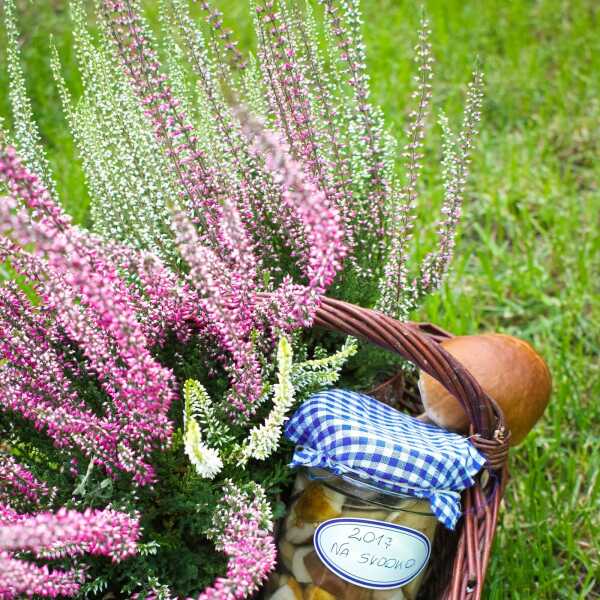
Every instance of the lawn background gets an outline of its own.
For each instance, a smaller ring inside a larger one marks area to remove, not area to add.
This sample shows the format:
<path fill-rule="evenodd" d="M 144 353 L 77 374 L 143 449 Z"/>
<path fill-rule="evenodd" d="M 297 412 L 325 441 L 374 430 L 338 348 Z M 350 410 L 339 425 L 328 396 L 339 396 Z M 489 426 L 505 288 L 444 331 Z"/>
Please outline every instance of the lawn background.
<path fill-rule="evenodd" d="M 432 25 L 435 58 L 434 107 L 443 108 L 457 123 L 466 82 L 476 57 L 481 61 L 487 82 L 481 138 L 474 157 L 465 212 L 452 273 L 441 293 L 431 298 L 415 318 L 432 321 L 458 334 L 497 329 L 529 339 L 547 359 L 554 377 L 554 394 L 544 419 L 511 458 L 512 479 L 502 514 L 485 595 L 489 599 L 600 598 L 600 217 L 600 4 L 595 0 L 492 1 L 433 0 L 424 4 Z M 65 206 L 80 223 L 88 223 L 87 196 L 80 168 L 49 71 L 49 42 L 52 34 L 64 62 L 67 81 L 76 94 L 79 86 L 70 46 L 69 19 L 65 1 L 19 1 L 24 63 L 31 97 Z M 395 0 L 365 0 L 364 5 L 367 46 L 374 97 L 383 105 L 391 129 L 401 138 L 408 110 L 407 104 L 420 4 Z M 431 216 L 440 200 L 438 131 L 429 136 L 420 211 L 423 234 L 417 242 L 423 252 L 431 240 Z M 245 1 L 216 1 L 227 13 L 228 23 L 237 25 L 244 45 L 251 40 Z M 0 116 L 9 116 L 3 33 L 0 33 Z M 152 13 L 155 4 L 146 2 Z"/>

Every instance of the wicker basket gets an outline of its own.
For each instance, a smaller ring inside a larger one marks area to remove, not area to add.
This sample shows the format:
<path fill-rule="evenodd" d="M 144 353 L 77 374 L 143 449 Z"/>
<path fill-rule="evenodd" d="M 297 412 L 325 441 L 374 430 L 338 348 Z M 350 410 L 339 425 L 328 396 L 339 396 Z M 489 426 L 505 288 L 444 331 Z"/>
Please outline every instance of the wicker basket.
<path fill-rule="evenodd" d="M 401 323 L 377 311 L 362 308 L 337 300 L 323 297 L 313 325 L 362 339 L 400 355 L 435 378 L 460 401 L 469 416 L 471 424 L 471 441 L 487 458 L 487 470 L 480 475 L 477 484 L 463 493 L 464 516 L 453 533 L 440 526 L 433 545 L 430 567 L 419 596 L 423 600 L 475 600 L 481 597 L 501 500 L 507 479 L 508 433 L 501 409 L 482 389 L 470 373 L 439 344 L 451 334 L 429 324 Z M 392 393 L 403 395 L 398 378 L 394 378 L 372 392 L 378 398 Z M 422 409 L 417 399 L 406 397 L 399 402 L 413 414 Z"/>

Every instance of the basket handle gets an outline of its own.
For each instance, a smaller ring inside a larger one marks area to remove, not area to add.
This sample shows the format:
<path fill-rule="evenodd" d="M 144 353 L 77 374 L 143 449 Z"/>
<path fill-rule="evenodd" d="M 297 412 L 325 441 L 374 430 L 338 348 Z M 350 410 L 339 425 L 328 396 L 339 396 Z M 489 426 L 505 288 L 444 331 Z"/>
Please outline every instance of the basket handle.
<path fill-rule="evenodd" d="M 502 469 L 507 460 L 509 435 L 502 410 L 496 402 L 486 394 L 473 376 L 438 343 L 452 336 L 447 332 L 430 324 L 402 323 L 378 311 L 359 307 L 349 303 L 323 296 L 314 318 L 314 325 L 333 331 L 363 339 L 373 344 L 398 354 L 439 381 L 462 405 L 471 423 L 472 443 L 487 457 L 489 469 Z"/>

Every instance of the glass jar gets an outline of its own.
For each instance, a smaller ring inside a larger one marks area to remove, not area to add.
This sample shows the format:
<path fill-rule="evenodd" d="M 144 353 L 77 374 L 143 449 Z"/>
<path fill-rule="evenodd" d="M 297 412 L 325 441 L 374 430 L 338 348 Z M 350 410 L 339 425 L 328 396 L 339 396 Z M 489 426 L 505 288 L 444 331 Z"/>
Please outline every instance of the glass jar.
<path fill-rule="evenodd" d="M 384 491 L 364 481 L 348 476 L 339 477 L 321 469 L 305 469 L 298 474 L 279 538 L 278 568 L 267 585 L 265 598 L 269 600 L 414 600 L 424 575 L 438 521 L 431 512 L 428 501 Z"/>

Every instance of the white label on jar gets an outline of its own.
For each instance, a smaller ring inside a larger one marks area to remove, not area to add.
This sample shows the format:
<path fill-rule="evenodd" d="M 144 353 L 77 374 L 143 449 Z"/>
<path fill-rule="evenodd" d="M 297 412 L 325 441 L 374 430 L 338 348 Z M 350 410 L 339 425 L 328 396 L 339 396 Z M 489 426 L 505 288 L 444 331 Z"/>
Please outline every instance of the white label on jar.
<path fill-rule="evenodd" d="M 320 558 L 327 567 L 339 577 L 353 584 L 370 589 L 393 589 L 407 584 L 421 572 L 429 560 L 431 549 L 429 539 L 420 531 L 392 523 L 360 518 L 337 518 L 320 523 L 314 535 L 314 546 Z"/>

